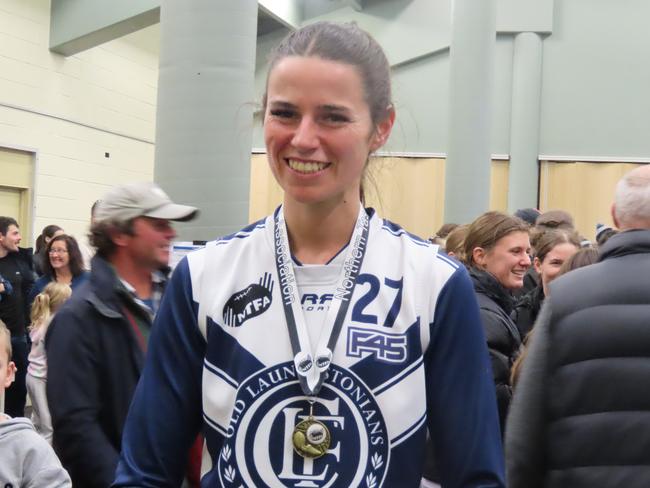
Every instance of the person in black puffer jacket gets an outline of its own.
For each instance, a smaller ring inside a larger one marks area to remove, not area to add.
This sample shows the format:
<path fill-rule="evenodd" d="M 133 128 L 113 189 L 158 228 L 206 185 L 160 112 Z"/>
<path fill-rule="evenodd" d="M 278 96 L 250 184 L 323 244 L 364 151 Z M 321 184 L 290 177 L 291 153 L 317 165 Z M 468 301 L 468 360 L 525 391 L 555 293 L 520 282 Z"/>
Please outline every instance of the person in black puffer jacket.
<path fill-rule="evenodd" d="M 650 467 L 648 451 L 650 444 L 650 390 L 647 386 L 650 369 L 650 190 L 650 165 L 643 165 L 624 176 L 617 186 L 615 203 L 612 209 L 614 220 L 621 232 L 610 238 L 600 250 L 599 262 L 568 273 L 553 282 L 536 324 L 527 359 L 522 370 L 513 401 L 506 433 L 507 484 L 509 488 L 645 488 L 650 486 Z"/>
<path fill-rule="evenodd" d="M 511 292 L 522 287 L 524 276 L 531 263 L 529 255 L 530 247 L 528 225 L 520 219 L 500 212 L 487 212 L 476 219 L 470 226 L 464 244 L 464 252 L 477 295 L 483 325 L 491 358 L 502 433 L 512 394 L 510 382 L 510 369 L 516 358 L 523 339 L 511 317 L 514 307 L 514 299 Z"/>

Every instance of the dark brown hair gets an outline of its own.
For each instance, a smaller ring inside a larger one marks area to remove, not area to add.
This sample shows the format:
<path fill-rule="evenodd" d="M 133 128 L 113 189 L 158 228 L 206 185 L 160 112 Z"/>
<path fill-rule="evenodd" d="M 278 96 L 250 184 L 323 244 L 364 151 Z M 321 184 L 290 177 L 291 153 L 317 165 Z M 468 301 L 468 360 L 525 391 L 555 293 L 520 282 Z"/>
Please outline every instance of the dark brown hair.
<path fill-rule="evenodd" d="M 117 221 L 104 221 L 93 223 L 90 230 L 89 239 L 90 244 L 96 248 L 97 255 L 106 259 L 112 255 L 117 247 L 113 241 L 111 235 L 115 233 L 121 233 L 129 235 L 134 235 L 134 218 L 125 222 Z"/>
<path fill-rule="evenodd" d="M 435 235 L 437 237 L 442 238 L 446 238 L 453 230 L 459 226 L 458 224 L 454 223 L 444 223 L 438 230 Z"/>
<path fill-rule="evenodd" d="M 17 227 L 18 229 L 18 224 L 14 218 L 10 217 L 9 217 L 4 216 L 0 217 L 0 234 L 6 236 L 7 233 L 10 226 L 13 225 Z"/>
<path fill-rule="evenodd" d="M 47 243 L 45 239 L 50 238 L 58 231 L 63 230 L 59 225 L 52 224 L 43 228 L 42 232 L 37 238 L 35 245 L 35 253 L 39 252 L 45 247 Z"/>
<path fill-rule="evenodd" d="M 530 239 L 533 241 L 532 246 L 535 250 L 535 255 L 542 263 L 550 251 L 560 244 L 569 243 L 575 246 L 577 249 L 580 248 L 580 243 L 581 239 L 575 231 L 568 229 L 547 229 L 535 234 L 533 238 Z"/>
<path fill-rule="evenodd" d="M 487 251 L 493 248 L 500 239 L 514 232 L 529 232 L 529 225 L 521 219 L 501 212 L 491 211 L 483 214 L 471 223 L 466 236 L 465 236 L 463 249 L 465 256 L 467 266 L 477 266 L 473 259 L 473 252 L 475 248 L 480 247 Z"/>
<path fill-rule="evenodd" d="M 376 126 L 387 116 L 392 105 L 391 96 L 390 66 L 384 52 L 378 43 L 366 32 L 353 23 L 338 23 L 322 21 L 310 24 L 287 35 L 270 54 L 267 78 L 267 87 L 269 77 L 276 65 L 283 59 L 290 56 L 313 57 L 339 62 L 352 66 L 358 70 L 364 87 L 364 98 L 370 110 L 372 123 Z M 262 101 L 263 109 L 266 110 L 267 94 L 265 90 Z"/>
<path fill-rule="evenodd" d="M 61 234 L 51 239 L 47 245 L 46 249 L 47 257 L 43 262 L 43 270 L 46 275 L 55 278 L 56 274 L 54 269 L 51 264 L 49 257 L 49 253 L 54 243 L 61 241 L 65 243 L 68 253 L 70 270 L 73 276 L 78 276 L 84 271 L 83 264 L 83 259 L 77 242 L 75 238 L 69 235 Z"/>
<path fill-rule="evenodd" d="M 574 229 L 574 224 L 573 217 L 567 212 L 563 210 L 551 210 L 546 212 L 545 212 L 538 216 L 535 225 L 538 227 L 551 228 Z"/>

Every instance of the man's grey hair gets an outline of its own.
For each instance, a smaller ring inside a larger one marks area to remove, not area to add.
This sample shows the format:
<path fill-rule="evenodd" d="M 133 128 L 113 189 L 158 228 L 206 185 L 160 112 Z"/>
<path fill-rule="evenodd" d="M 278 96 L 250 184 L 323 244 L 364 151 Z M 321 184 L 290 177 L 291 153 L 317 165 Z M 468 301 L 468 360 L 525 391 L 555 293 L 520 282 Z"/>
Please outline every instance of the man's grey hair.
<path fill-rule="evenodd" d="M 650 165 L 644 165 L 629 172 L 619 181 L 616 187 L 615 200 L 615 214 L 621 228 L 650 228 Z"/>

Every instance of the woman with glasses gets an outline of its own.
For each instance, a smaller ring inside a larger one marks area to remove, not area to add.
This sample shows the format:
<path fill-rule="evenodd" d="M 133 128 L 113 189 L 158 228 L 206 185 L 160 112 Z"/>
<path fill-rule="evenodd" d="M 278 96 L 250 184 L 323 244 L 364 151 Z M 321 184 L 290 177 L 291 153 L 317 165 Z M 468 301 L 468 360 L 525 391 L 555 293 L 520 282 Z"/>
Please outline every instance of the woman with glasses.
<path fill-rule="evenodd" d="M 43 269 L 44 275 L 36 281 L 31 291 L 29 299 L 30 306 L 36 296 L 44 290 L 48 283 L 55 282 L 67 284 L 71 287 L 73 291 L 81 284 L 87 280 L 89 273 L 84 270 L 83 259 L 77 242 L 75 238 L 66 234 L 62 234 L 52 238 L 48 243 L 46 249 L 47 258 L 43 264 Z"/>

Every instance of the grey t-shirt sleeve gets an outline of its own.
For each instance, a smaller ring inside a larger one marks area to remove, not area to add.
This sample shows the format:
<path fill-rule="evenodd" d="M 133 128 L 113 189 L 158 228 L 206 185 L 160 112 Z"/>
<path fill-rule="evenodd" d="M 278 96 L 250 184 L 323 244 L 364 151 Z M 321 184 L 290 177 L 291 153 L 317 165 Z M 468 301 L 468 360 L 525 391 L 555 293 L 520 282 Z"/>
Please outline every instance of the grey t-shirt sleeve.
<path fill-rule="evenodd" d="M 507 484 L 508 488 L 542 488 L 544 479 L 545 465 L 544 448 L 547 386 L 548 372 L 548 355 L 550 344 L 550 329 L 552 300 L 549 296 L 545 301 L 534 327 L 534 332 L 530 341 L 528 355 L 525 360 L 513 397 L 506 426 L 505 441 Z"/>

